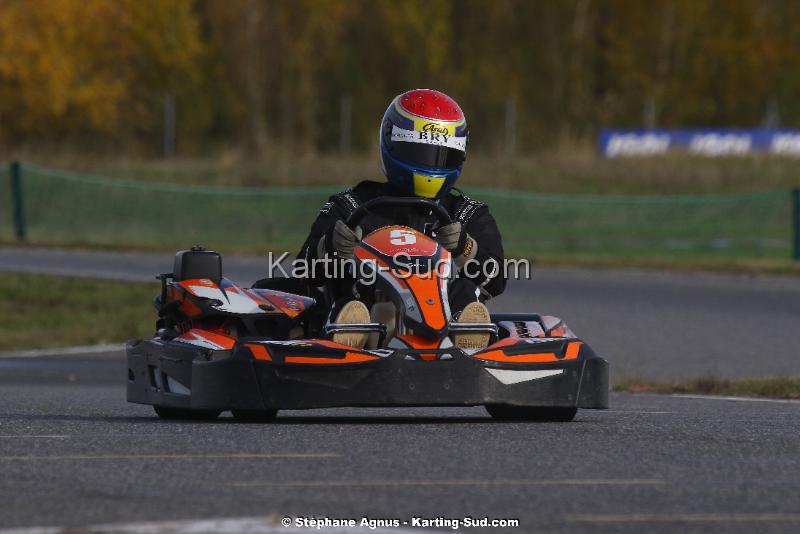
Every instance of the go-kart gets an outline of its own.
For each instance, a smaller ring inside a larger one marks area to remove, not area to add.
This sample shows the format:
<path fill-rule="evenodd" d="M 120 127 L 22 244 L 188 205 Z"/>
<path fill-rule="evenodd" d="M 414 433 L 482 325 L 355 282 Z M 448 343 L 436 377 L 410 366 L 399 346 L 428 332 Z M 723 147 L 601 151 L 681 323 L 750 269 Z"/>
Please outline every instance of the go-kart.
<path fill-rule="evenodd" d="M 368 276 L 374 302 L 372 323 L 338 324 L 329 319 L 330 298 L 315 298 L 268 287 L 240 287 L 223 276 L 221 254 L 198 247 L 176 253 L 172 273 L 160 275 L 161 293 L 154 301 L 159 316 L 155 338 L 127 342 L 127 401 L 153 405 L 159 417 L 171 419 L 214 419 L 226 410 L 242 421 L 270 421 L 278 411 L 334 407 L 435 406 L 484 406 L 492 417 L 509 420 L 571 421 L 579 408 L 608 408 L 608 363 L 573 333 L 560 318 L 532 313 L 493 313 L 489 323 L 462 323 L 451 319 L 446 286 L 455 275 L 451 254 L 425 233 L 410 227 L 391 225 L 378 228 L 365 236 L 355 249 L 350 274 L 362 289 Z M 452 221 L 447 211 L 431 200 L 386 197 L 361 204 L 346 221 L 351 228 L 376 209 L 399 205 L 424 210 L 444 225 Z M 462 349 L 453 345 L 453 336 L 466 333 L 489 334 L 491 343 L 483 349 Z M 370 339 L 363 349 L 333 342 L 335 334 L 345 332 L 367 333 Z"/>

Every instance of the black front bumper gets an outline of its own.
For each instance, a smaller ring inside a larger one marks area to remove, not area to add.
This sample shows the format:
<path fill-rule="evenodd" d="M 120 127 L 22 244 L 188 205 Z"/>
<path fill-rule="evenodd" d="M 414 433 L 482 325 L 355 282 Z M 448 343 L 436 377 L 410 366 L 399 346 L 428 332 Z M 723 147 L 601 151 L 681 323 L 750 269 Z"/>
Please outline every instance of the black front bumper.
<path fill-rule="evenodd" d="M 374 361 L 341 365 L 278 364 L 200 348 L 177 343 L 151 340 L 129 343 L 127 350 L 128 372 L 127 399 L 131 402 L 180 408 L 220 410 L 304 409 L 351 406 L 466 406 L 493 404 L 551 407 L 608 408 L 608 363 L 594 354 L 588 346 L 583 346 L 579 360 L 536 364 L 502 363 L 483 361 L 451 348 L 452 358 L 427 361 L 407 359 L 404 350 Z M 490 369 L 513 370 L 560 370 L 561 374 L 507 385 L 490 373 Z"/>

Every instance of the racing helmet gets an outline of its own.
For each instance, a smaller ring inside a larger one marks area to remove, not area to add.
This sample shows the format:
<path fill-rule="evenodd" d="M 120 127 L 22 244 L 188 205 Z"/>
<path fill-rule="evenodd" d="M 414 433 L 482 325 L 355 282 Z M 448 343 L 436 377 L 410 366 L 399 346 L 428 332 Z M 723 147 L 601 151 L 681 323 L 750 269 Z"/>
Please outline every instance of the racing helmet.
<path fill-rule="evenodd" d="M 414 89 L 395 97 L 384 114 L 380 129 L 380 150 L 382 169 L 389 183 L 404 194 L 429 198 L 439 198 L 450 190 L 458 180 L 466 154 L 468 131 L 465 117 L 459 105 L 449 96 L 439 91 L 428 89 Z"/>

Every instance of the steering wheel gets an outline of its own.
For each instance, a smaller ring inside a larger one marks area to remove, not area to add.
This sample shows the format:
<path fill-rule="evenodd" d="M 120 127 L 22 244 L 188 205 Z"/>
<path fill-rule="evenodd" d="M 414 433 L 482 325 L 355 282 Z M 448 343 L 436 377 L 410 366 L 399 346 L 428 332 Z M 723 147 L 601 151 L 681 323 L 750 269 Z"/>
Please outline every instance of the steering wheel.
<path fill-rule="evenodd" d="M 426 198 L 416 197 L 396 197 L 384 196 L 373 199 L 358 206 L 350 215 L 345 222 L 353 230 L 363 219 L 368 214 L 377 207 L 395 207 L 399 206 L 412 208 L 420 210 L 430 211 L 437 219 L 441 226 L 447 225 L 453 222 L 451 217 L 447 210 L 437 202 Z"/>

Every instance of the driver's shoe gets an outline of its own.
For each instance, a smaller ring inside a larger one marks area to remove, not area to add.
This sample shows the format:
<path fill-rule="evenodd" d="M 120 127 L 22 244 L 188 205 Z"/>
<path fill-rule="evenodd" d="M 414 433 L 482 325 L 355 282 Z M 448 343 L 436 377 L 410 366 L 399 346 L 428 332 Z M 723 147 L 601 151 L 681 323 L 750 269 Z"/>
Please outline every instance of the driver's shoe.
<path fill-rule="evenodd" d="M 465 307 L 459 316 L 456 322 L 469 323 L 487 323 L 492 322 L 488 308 L 483 303 L 477 302 L 470 302 Z M 466 349 L 482 349 L 488 346 L 490 339 L 490 333 L 458 333 L 453 336 L 454 345 L 459 348 Z"/>
<path fill-rule="evenodd" d="M 337 324 L 361 324 L 370 322 L 370 313 L 366 306 L 363 302 L 356 300 L 348 301 L 341 309 L 332 323 Z M 349 346 L 358 349 L 363 349 L 368 339 L 368 333 L 354 332 L 343 332 L 339 333 L 334 333 L 332 340 L 337 343 Z"/>

